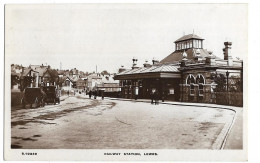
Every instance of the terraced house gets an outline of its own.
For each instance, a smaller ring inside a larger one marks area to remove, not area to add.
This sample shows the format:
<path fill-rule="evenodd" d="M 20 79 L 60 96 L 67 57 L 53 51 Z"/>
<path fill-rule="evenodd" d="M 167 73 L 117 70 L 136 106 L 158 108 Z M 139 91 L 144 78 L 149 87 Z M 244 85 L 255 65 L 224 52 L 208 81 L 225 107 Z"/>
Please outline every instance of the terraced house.
<path fill-rule="evenodd" d="M 175 41 L 175 51 L 160 61 L 153 60 L 151 65 L 146 62 L 143 67 L 137 67 L 137 59 L 133 58 L 133 65 L 131 69 L 127 69 L 121 67 L 115 77 L 116 80 L 120 80 L 121 92 L 121 97 L 126 98 L 150 98 L 152 92 L 157 92 L 160 98 L 166 100 L 192 102 L 213 103 L 243 106 L 243 61 L 233 59 L 231 53 L 232 42 L 224 42 L 223 54 L 223 58 L 216 57 L 211 51 L 204 49 L 203 43 L 204 39 L 194 34 L 189 34 L 180 38 Z"/>

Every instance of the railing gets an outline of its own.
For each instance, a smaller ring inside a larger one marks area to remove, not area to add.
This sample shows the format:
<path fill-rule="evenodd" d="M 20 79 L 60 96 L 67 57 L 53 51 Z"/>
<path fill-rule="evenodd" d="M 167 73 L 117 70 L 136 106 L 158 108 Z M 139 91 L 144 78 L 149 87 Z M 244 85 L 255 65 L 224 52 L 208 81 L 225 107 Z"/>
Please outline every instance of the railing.
<path fill-rule="evenodd" d="M 212 102 L 217 104 L 228 105 L 237 106 L 241 106 L 239 107 L 243 106 L 243 93 L 241 92 L 215 92 L 215 101 L 214 98 Z"/>

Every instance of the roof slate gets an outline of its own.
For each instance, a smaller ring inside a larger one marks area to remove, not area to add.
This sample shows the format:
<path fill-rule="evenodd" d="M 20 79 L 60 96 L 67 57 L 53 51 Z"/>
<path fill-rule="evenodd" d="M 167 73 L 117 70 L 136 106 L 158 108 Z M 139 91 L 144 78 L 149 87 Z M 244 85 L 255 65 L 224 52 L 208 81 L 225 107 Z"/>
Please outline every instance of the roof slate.
<path fill-rule="evenodd" d="M 194 34 L 187 34 L 189 35 L 185 35 L 175 41 L 175 43 L 178 42 L 191 39 L 195 39 L 204 40 L 204 39 Z"/>
<path fill-rule="evenodd" d="M 179 72 L 178 68 L 180 67 L 179 64 L 156 64 L 158 65 L 154 65 L 151 67 L 141 67 L 137 69 L 135 69 L 127 70 L 117 74 L 117 76 L 123 75 L 138 74 L 153 73 L 170 72 Z"/>
<path fill-rule="evenodd" d="M 169 55 L 159 62 L 162 64 L 167 63 L 172 63 L 177 61 L 181 61 L 183 59 L 183 55 L 184 51 L 175 51 Z M 193 60 L 196 55 L 196 51 L 197 49 L 196 49 L 189 49 L 184 52 L 187 54 L 187 59 Z M 204 60 L 205 58 L 205 57 L 209 56 L 209 54 L 207 50 L 205 49 L 198 49 L 201 52 L 200 53 L 200 57 L 201 55 Z M 218 59 L 218 57 L 215 58 Z"/>

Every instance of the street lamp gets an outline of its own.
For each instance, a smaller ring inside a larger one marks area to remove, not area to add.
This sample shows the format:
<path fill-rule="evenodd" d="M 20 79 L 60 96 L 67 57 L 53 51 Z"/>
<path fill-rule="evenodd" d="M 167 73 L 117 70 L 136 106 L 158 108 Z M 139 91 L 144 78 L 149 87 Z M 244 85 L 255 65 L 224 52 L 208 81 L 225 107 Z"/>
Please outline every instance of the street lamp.
<path fill-rule="evenodd" d="M 226 74 L 227 80 L 227 93 L 228 91 L 228 82 L 229 72 L 227 70 Z"/>
<path fill-rule="evenodd" d="M 227 70 L 226 74 L 227 80 L 227 94 L 228 104 L 229 106 L 229 98 L 228 87 L 229 81 L 228 83 L 229 72 Z"/>

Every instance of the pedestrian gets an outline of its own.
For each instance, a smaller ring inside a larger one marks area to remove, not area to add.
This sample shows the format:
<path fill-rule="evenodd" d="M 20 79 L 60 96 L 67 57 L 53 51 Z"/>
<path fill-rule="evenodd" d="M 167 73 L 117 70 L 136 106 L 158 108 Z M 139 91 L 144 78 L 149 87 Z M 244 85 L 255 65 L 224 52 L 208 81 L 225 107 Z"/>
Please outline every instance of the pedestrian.
<path fill-rule="evenodd" d="M 92 93 L 91 89 L 89 92 L 89 97 L 91 100 Z"/>
<path fill-rule="evenodd" d="M 97 95 L 97 91 L 95 89 L 94 94 L 94 99 L 96 99 Z"/>
<path fill-rule="evenodd" d="M 150 94 L 151 102 L 151 104 L 154 104 L 154 94 L 153 90 Z"/>
<path fill-rule="evenodd" d="M 162 102 L 164 102 L 165 98 L 165 92 L 163 90 L 162 95 Z"/>
<path fill-rule="evenodd" d="M 154 99 L 155 97 L 155 105 L 159 105 L 159 95 L 157 91 L 156 90 L 154 97 L 155 95 Z"/>
<path fill-rule="evenodd" d="M 67 94 L 69 97 L 69 91 L 68 89 Z"/>
<path fill-rule="evenodd" d="M 104 100 L 104 91 L 102 90 L 101 92 L 102 100 Z"/>

